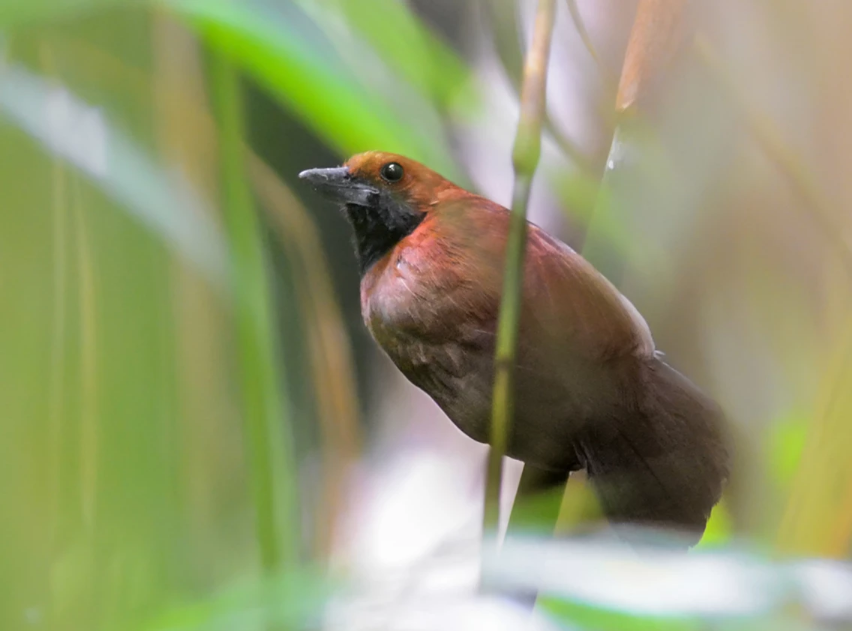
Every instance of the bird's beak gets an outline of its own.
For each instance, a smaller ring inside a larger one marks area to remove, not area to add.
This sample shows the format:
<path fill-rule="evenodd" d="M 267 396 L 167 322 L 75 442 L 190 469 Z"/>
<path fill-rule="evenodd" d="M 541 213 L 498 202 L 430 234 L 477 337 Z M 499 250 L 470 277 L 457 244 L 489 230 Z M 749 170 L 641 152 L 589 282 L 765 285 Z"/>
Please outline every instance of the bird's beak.
<path fill-rule="evenodd" d="M 300 179 L 308 181 L 316 191 L 333 201 L 362 206 L 369 206 L 374 205 L 380 192 L 377 188 L 362 180 L 352 176 L 347 166 L 337 168 L 312 169 L 304 171 L 299 174 Z"/>

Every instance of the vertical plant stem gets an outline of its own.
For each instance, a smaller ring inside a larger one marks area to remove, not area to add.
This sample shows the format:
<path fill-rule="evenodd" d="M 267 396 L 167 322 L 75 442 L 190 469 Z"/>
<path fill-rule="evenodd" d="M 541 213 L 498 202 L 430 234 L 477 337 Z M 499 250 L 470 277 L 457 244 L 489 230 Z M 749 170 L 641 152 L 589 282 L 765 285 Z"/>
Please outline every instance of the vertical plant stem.
<path fill-rule="evenodd" d="M 503 290 L 498 323 L 495 364 L 495 380 L 492 405 L 491 448 L 488 455 L 484 518 L 484 532 L 486 536 L 496 534 L 499 518 L 499 501 L 502 476 L 502 460 L 505 453 L 514 408 L 513 391 L 513 378 L 520 314 L 527 229 L 526 214 L 532 181 L 539 162 L 541 150 L 541 130 L 545 115 L 547 70 L 555 13 L 555 0 L 539 0 L 532 43 L 525 66 L 520 115 L 513 151 L 513 161 L 515 176 L 510 225 L 506 254 Z"/>
<path fill-rule="evenodd" d="M 685 19 L 689 0 L 640 0 L 627 48 L 616 100 L 616 112 L 620 115 L 637 106 L 658 87 L 658 81 L 668 69 L 681 50 L 688 36 L 690 23 Z"/>
<path fill-rule="evenodd" d="M 269 219 L 294 268 L 294 285 L 302 321 L 306 327 L 311 371 L 322 441 L 322 460 L 323 482 L 316 500 L 314 546 L 315 555 L 320 559 L 329 558 L 350 465 L 354 462 L 360 446 L 357 393 L 350 345 L 339 306 L 334 293 L 330 274 L 317 229 L 307 211 L 275 172 L 257 155 L 249 153 L 249 171 L 263 210 L 267 211 Z"/>
<path fill-rule="evenodd" d="M 74 179 L 73 209 L 76 231 L 77 261 L 79 280 L 81 401 L 80 472 L 81 507 L 85 527 L 91 534 L 95 524 L 99 451 L 98 412 L 98 353 L 96 303 L 96 281 L 90 230 L 87 224 L 80 180 Z"/>
<path fill-rule="evenodd" d="M 211 66 L 214 104 L 217 112 L 220 130 L 220 154 L 225 224 L 229 240 L 231 259 L 231 276 L 243 403 L 243 415 L 253 496 L 256 514 L 256 531 L 263 567 L 269 573 L 297 560 L 298 538 L 295 487 L 292 472 L 280 467 L 293 461 L 281 462 L 281 451 L 288 456 L 292 453 L 288 443 L 290 423 L 288 407 L 282 403 L 283 367 L 278 360 L 278 342 L 273 332 L 267 270 L 259 224 L 244 171 L 243 126 L 239 80 L 230 60 L 223 53 L 214 53 Z"/>
<path fill-rule="evenodd" d="M 496 52 L 514 92 L 520 92 L 523 75 L 523 61 L 521 53 L 517 9 L 515 0 L 482 0 L 482 10 L 493 34 Z M 542 127 L 564 155 L 574 163 L 578 169 L 587 174 L 597 174 L 598 168 L 594 159 L 584 153 L 582 148 L 564 134 L 552 121 L 545 110 Z"/>
<path fill-rule="evenodd" d="M 849 500 L 852 496 L 852 467 L 849 463 L 848 455 L 852 440 L 852 431 L 848 422 L 852 409 L 852 390 L 848 387 L 852 376 L 852 327 L 848 326 L 836 336 L 836 342 L 826 358 L 826 367 L 800 463 L 790 491 L 775 543 L 775 549 L 784 554 L 809 555 L 842 559 L 847 557 L 852 543 L 852 516 L 849 509 Z"/>
<path fill-rule="evenodd" d="M 615 112 L 618 123 L 614 133 L 596 205 L 590 219 L 583 249 L 583 256 L 612 282 L 618 285 L 622 270 L 623 257 L 606 227 L 623 221 L 618 215 L 629 204 L 618 198 L 623 182 L 630 174 L 630 157 L 634 154 L 638 144 L 635 138 L 636 115 L 647 109 L 675 61 L 681 57 L 693 28 L 693 21 L 688 19 L 689 1 L 685 0 L 640 0 L 626 50 L 616 97 Z"/>
<path fill-rule="evenodd" d="M 67 377 L 65 369 L 67 337 L 66 332 L 68 294 L 67 287 L 68 247 L 67 227 L 68 219 L 67 196 L 67 171 L 62 161 L 54 155 L 52 168 L 53 246 L 53 286 L 49 406 L 48 427 L 51 506 L 52 515 L 51 526 L 51 545 L 57 544 L 61 522 L 62 504 L 61 499 L 62 483 L 63 433 L 65 429 L 66 381 Z M 55 77 L 56 73 L 52 51 L 46 43 L 42 43 L 40 50 L 42 64 L 47 76 Z"/>
<path fill-rule="evenodd" d="M 602 70 L 602 64 L 589 34 L 586 28 L 577 4 L 577 0 L 567 0 L 568 9 L 575 27 L 587 51 L 597 66 Z"/>

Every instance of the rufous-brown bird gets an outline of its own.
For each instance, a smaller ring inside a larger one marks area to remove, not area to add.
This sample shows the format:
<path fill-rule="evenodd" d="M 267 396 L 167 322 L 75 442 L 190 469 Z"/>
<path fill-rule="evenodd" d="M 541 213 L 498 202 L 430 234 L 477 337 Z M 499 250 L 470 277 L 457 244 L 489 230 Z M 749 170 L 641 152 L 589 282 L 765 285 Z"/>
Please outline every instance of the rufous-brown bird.
<path fill-rule="evenodd" d="M 545 472 L 568 472 L 585 468 L 605 514 L 612 523 L 673 528 L 690 534 L 690 544 L 699 539 L 728 475 L 728 456 L 722 414 L 714 402 L 660 358 L 645 320 L 625 297 L 574 250 L 529 223 L 515 378 L 515 405 L 506 454 Z M 489 442 L 496 332 L 510 214 L 506 208 L 460 188 L 419 163 L 392 153 L 369 152 L 354 156 L 343 167 L 306 170 L 299 175 L 323 195 L 340 204 L 352 226 L 361 275 L 361 305 L 364 322 L 378 344 L 411 382 L 430 395 L 461 431 L 476 441 Z"/>

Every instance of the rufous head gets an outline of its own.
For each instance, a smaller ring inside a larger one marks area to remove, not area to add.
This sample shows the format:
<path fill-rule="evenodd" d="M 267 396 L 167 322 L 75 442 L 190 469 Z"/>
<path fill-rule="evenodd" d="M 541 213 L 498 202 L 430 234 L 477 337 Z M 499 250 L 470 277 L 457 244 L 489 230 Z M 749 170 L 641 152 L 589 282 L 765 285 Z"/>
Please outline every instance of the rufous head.
<path fill-rule="evenodd" d="M 442 202 L 470 195 L 422 164 L 399 155 L 383 152 L 371 151 L 353 156 L 342 167 L 308 170 L 301 173 L 300 178 L 308 181 L 319 193 L 332 200 L 343 204 L 345 212 L 355 231 L 356 250 L 360 261 L 362 274 L 419 226 L 430 212 Z"/>

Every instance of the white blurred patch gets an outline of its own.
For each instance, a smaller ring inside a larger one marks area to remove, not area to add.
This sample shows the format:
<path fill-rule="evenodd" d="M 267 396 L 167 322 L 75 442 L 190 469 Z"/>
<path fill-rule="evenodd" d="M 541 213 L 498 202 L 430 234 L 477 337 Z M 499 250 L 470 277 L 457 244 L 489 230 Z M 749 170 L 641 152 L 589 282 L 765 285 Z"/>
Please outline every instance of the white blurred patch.
<path fill-rule="evenodd" d="M 507 600 L 484 596 L 454 597 L 446 596 L 433 598 L 402 598 L 392 606 L 383 608 L 356 598 L 337 602 L 331 606 L 326 616 L 324 630 L 331 631 L 474 631 L 482 629 L 490 631 L 557 631 L 566 627 L 557 625 L 538 615 L 532 615 L 522 607 Z"/>
<path fill-rule="evenodd" d="M 384 356 L 375 366 L 377 384 L 381 384 L 382 399 L 376 414 L 380 435 L 370 457 L 350 480 L 347 509 L 335 546 L 334 565 L 353 590 L 341 596 L 329 610 L 328 629 L 409 629 L 490 628 L 486 625 L 465 626 L 469 616 L 489 615 L 493 607 L 480 610 L 477 591 L 479 586 L 484 473 L 487 448 L 463 435 L 429 397 L 409 384 Z M 506 460 L 501 502 L 504 525 L 520 475 L 521 464 Z"/>
<path fill-rule="evenodd" d="M 600 540 L 548 542 L 515 540 L 506 544 L 499 557 L 488 558 L 485 568 L 489 583 L 510 590 L 538 590 L 551 596 L 613 611 L 645 616 L 728 618 L 782 613 L 789 602 L 800 603 L 809 614 L 823 620 L 852 621 L 852 566 L 836 562 L 815 561 L 794 565 L 770 562 L 755 555 L 726 551 L 717 551 L 687 554 L 651 548 L 634 548 L 617 542 Z"/>
<path fill-rule="evenodd" d="M 438 454 L 424 450 L 412 450 L 395 455 L 370 482 L 370 486 L 365 493 L 362 518 L 354 530 L 354 539 L 349 546 L 352 559 L 359 567 L 373 571 L 405 567 L 427 558 L 448 540 L 457 537 L 471 525 L 481 511 L 466 493 L 460 491 L 473 487 L 472 471 L 462 463 L 455 463 Z"/>
<path fill-rule="evenodd" d="M 103 115 L 99 108 L 89 106 L 74 97 L 63 87 L 57 86 L 49 89 L 44 96 L 44 114 L 46 137 L 46 142 L 52 151 L 74 163 L 95 177 L 102 177 L 106 175 L 107 163 L 107 130 Z"/>
<path fill-rule="evenodd" d="M 621 167 L 626 161 L 629 148 L 619 136 L 618 129 L 617 129 L 613 138 L 606 164 L 606 170 L 611 171 L 617 167 Z"/>
<path fill-rule="evenodd" d="M 802 599 L 808 609 L 816 618 L 826 621 L 852 621 L 852 571 L 848 565 L 826 560 L 813 560 L 799 564 L 796 573 L 802 595 Z"/>

